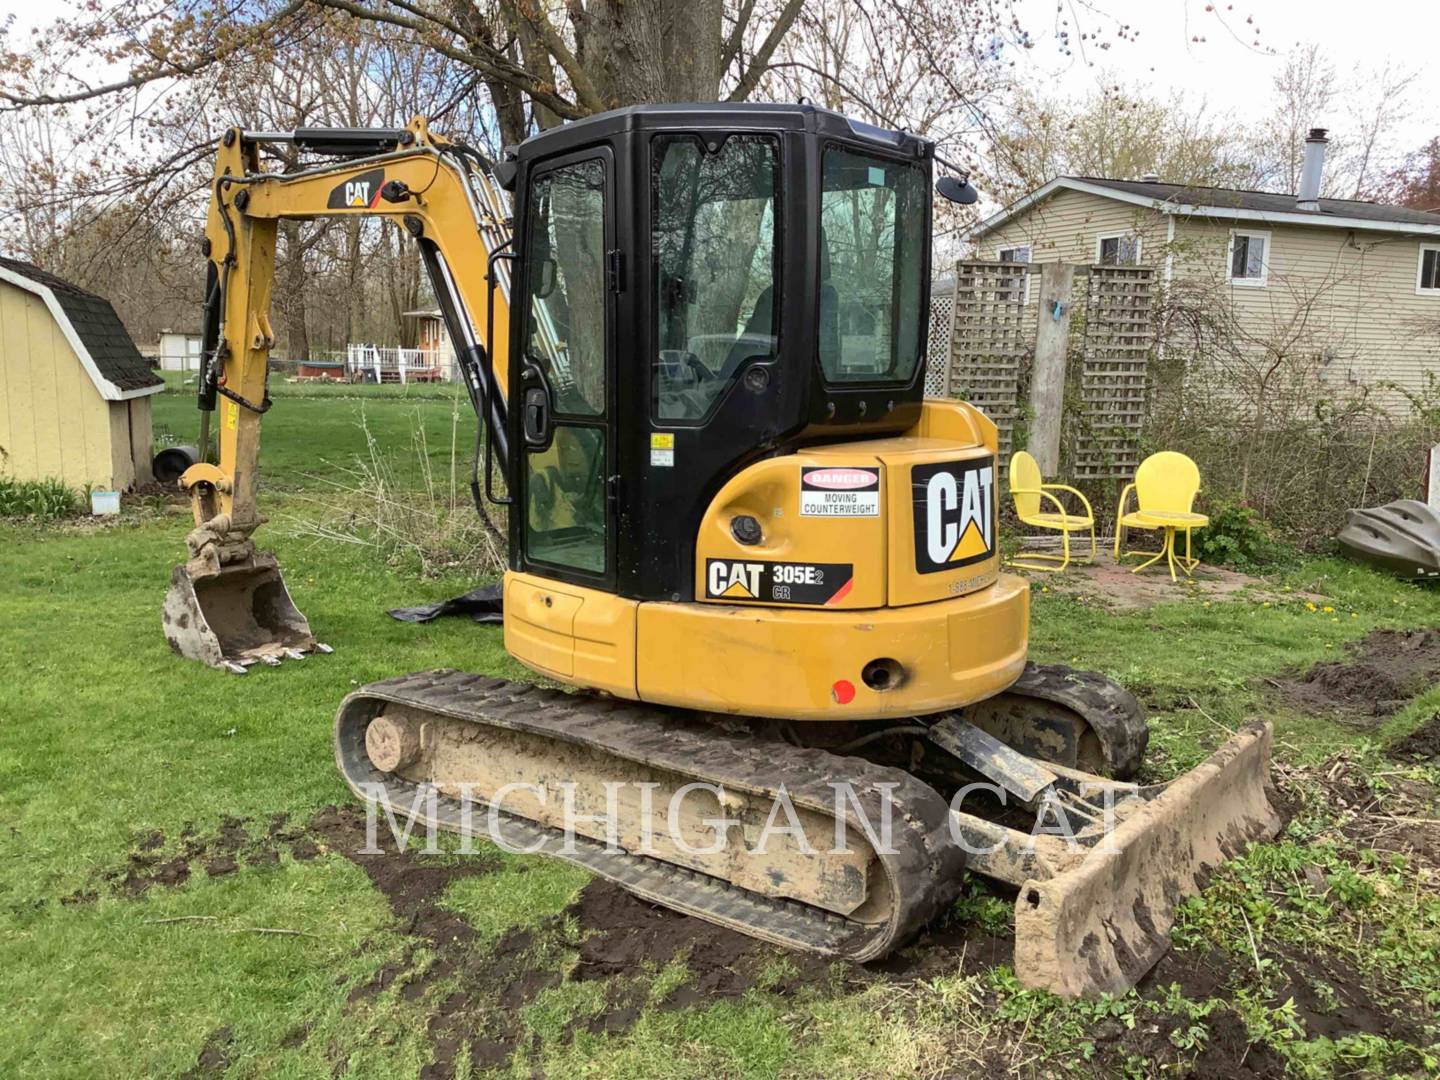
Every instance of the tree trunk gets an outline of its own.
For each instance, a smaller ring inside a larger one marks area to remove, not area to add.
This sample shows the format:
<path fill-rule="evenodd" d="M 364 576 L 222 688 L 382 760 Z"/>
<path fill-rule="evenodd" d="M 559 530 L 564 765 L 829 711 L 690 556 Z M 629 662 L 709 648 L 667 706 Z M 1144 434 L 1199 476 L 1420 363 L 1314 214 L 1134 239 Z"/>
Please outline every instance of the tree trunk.
<path fill-rule="evenodd" d="M 304 262 L 304 247 L 301 236 L 301 222 L 294 220 L 282 220 L 279 224 L 284 253 L 280 267 L 277 297 L 282 331 L 286 340 L 286 358 L 293 363 L 309 359 L 310 347 L 306 315 L 306 292 L 308 284 Z"/>
<path fill-rule="evenodd" d="M 718 98 L 722 74 L 719 44 L 723 37 L 723 0 L 627 0 L 624 4 L 604 2 L 588 5 L 577 31 L 577 55 L 609 108 L 639 103 L 713 101 Z"/>
<path fill-rule="evenodd" d="M 351 215 L 344 218 L 345 236 L 345 287 L 346 307 L 345 338 L 346 344 L 362 343 L 364 299 L 364 291 L 362 233 L 362 221 L 358 215 Z"/>

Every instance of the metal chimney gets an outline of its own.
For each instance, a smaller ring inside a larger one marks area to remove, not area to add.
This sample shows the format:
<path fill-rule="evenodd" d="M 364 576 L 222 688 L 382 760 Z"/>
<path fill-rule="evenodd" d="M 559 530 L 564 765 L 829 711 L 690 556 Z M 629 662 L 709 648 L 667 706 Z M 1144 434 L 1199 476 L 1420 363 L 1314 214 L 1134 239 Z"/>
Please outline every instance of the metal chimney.
<path fill-rule="evenodd" d="M 1305 143 L 1303 164 L 1297 201 L 1297 209 L 1305 211 L 1318 211 L 1326 147 L 1328 143 L 1326 128 L 1311 128 Z"/>

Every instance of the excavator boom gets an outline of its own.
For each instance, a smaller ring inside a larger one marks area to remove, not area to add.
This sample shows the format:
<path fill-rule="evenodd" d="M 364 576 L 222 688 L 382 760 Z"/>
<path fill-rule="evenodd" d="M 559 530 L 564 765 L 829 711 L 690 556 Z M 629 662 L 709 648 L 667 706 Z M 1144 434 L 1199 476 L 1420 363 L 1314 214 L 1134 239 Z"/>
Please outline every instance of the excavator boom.
<path fill-rule="evenodd" d="M 201 458 L 178 481 L 191 497 L 195 527 L 187 538 L 190 560 L 175 569 L 163 614 L 167 639 L 178 654 L 239 673 L 255 662 L 275 664 L 320 648 L 306 620 L 293 603 L 275 558 L 255 548 L 251 534 L 263 522 L 256 505 L 261 419 L 270 406 L 268 387 L 270 353 L 276 342 L 268 315 L 273 291 L 277 227 L 280 220 L 361 215 L 396 218 L 417 241 L 451 337 L 487 446 L 505 457 L 506 369 L 491 358 L 507 355 L 509 274 L 496 256 L 510 243 L 507 203 L 490 174 L 491 163 L 474 149 L 431 134 L 423 117 L 394 130 L 304 129 L 282 133 L 226 131 L 217 154 L 204 242 L 208 263 L 205 337 L 199 395 L 202 417 Z M 261 170 L 260 147 L 281 142 L 339 159 L 285 174 Z M 218 411 L 216 459 L 209 460 L 209 418 Z M 471 313 L 483 313 L 479 326 L 471 322 Z"/>

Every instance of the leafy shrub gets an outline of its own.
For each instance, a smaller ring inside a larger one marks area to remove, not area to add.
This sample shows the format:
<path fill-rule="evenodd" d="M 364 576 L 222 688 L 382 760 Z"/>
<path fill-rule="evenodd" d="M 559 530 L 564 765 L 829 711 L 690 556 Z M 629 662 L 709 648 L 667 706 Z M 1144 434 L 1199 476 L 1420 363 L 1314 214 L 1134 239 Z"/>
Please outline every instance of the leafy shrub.
<path fill-rule="evenodd" d="M 0 518 L 24 518 L 40 520 L 51 520 L 73 516 L 79 511 L 81 503 L 80 493 L 56 479 L 22 481 L 0 476 Z"/>
<path fill-rule="evenodd" d="M 1193 534 L 1194 550 L 1203 562 L 1243 569 L 1252 569 L 1284 561 L 1291 553 L 1276 537 L 1274 531 L 1251 507 L 1235 501 L 1221 500 L 1207 507 L 1210 526 Z"/>

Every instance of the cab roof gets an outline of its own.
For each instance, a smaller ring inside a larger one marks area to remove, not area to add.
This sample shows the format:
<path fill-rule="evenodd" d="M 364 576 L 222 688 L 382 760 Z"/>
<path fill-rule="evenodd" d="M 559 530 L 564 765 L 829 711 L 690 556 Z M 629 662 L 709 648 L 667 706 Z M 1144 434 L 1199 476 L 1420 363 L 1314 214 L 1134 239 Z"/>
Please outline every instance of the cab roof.
<path fill-rule="evenodd" d="M 552 128 L 526 139 L 515 151 L 520 158 L 533 158 L 563 152 L 616 135 L 638 131 L 691 130 L 702 129 L 733 131 L 800 131 L 865 143 L 918 158 L 933 156 L 933 143 L 917 135 L 878 127 L 810 103 L 747 103 L 713 102 L 633 105 L 600 113 Z"/>

